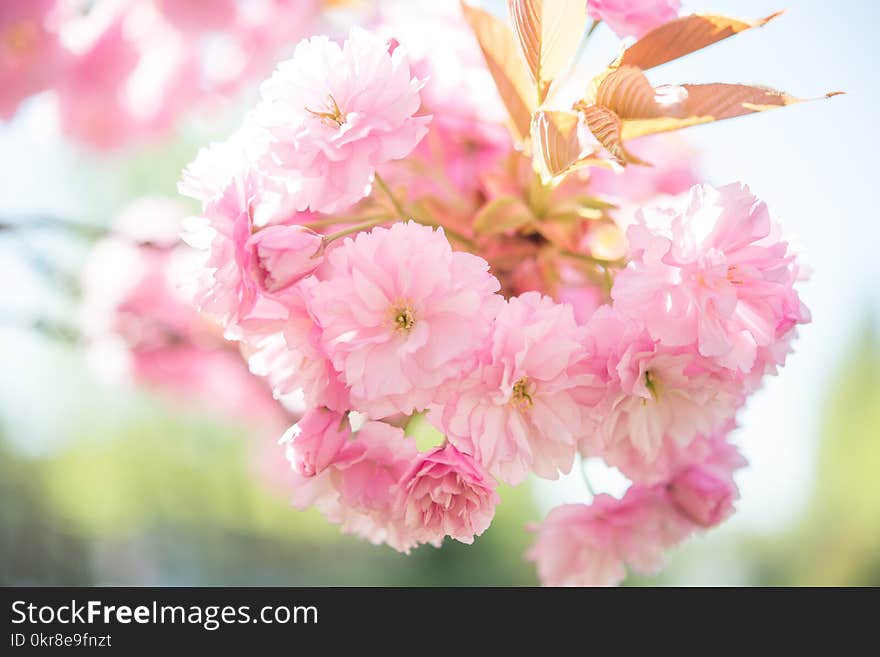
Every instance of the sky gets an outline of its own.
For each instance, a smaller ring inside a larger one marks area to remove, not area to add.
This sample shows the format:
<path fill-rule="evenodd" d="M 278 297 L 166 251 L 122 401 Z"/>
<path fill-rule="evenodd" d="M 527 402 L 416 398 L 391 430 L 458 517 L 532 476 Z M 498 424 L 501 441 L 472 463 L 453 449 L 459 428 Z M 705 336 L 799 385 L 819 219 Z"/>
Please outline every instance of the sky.
<path fill-rule="evenodd" d="M 699 126 L 682 133 L 701 154 L 707 181 L 719 184 L 742 180 L 767 203 L 814 274 L 802 288 L 802 297 L 813 313 L 813 323 L 804 328 L 785 369 L 747 402 L 735 439 L 752 465 L 738 476 L 742 497 L 734 524 L 755 531 L 776 531 L 800 514 L 808 500 L 823 403 L 847 349 L 864 323 L 880 318 L 880 260 L 874 255 L 880 236 L 874 203 L 877 181 L 874 158 L 880 150 L 876 121 L 880 92 L 874 29 L 880 24 L 880 3 L 870 1 L 766 0 L 685 1 L 684 9 L 756 18 L 786 7 L 786 14 L 762 29 L 750 31 L 651 73 L 653 83 L 735 82 L 767 85 L 801 97 L 816 97 L 839 89 L 847 95 L 707 126 Z M 13 123 L 0 124 L 0 216 L 48 210 L 69 217 L 81 216 L 90 205 L 76 173 L 83 160 L 77 152 L 57 139 L 38 104 L 31 104 Z M 33 442 L 22 447 L 38 453 L 40 442 L 57 440 L 67 413 L 77 412 L 78 382 L 66 380 L 58 350 L 29 335 L 0 326 L 0 352 L 5 372 L 0 382 L 0 420 Z M 0 239 L 0 298 L 4 318 L 39 306 L 48 291 L 22 267 L 15 242 Z M 583 482 L 573 475 L 561 483 L 543 482 L 536 487 L 543 504 L 584 500 Z M 592 37 L 583 64 L 598 70 L 617 54 L 617 40 L 602 26 Z M 593 479 L 614 490 L 615 482 L 597 471 Z"/>

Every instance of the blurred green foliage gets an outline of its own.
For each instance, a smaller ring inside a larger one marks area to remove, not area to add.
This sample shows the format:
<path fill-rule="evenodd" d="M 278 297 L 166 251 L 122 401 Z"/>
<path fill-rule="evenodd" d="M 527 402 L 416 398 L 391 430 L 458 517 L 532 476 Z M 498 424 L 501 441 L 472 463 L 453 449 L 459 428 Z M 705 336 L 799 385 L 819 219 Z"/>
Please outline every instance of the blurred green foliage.
<path fill-rule="evenodd" d="M 807 506 L 809 510 L 796 530 L 779 541 L 768 553 L 767 573 L 770 583 L 792 585 L 880 585 L 880 437 L 880 346 L 873 322 L 866 322 L 849 355 L 842 364 L 835 380 L 831 381 L 822 430 L 822 439 L 818 453 L 814 494 Z"/>

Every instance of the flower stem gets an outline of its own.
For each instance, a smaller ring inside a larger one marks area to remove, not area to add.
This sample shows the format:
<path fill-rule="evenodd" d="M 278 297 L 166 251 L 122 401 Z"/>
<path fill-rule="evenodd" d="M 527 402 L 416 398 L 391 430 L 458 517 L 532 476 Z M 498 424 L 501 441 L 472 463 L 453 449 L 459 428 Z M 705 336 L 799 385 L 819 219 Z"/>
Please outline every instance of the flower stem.
<path fill-rule="evenodd" d="M 593 20 L 589 28 L 584 33 L 581 39 L 576 52 L 572 60 L 572 69 L 579 62 L 586 50 L 586 47 L 590 37 L 601 22 L 600 20 Z"/>
<path fill-rule="evenodd" d="M 421 219 L 414 216 L 413 220 L 423 225 L 443 228 L 447 238 L 457 241 L 472 250 L 477 250 L 477 244 L 472 240 L 461 233 L 439 222 Z"/>
<path fill-rule="evenodd" d="M 600 20 L 593 20 L 591 25 L 588 29 L 583 39 L 585 43 L 586 42 L 601 22 Z"/>
<path fill-rule="evenodd" d="M 304 227 L 311 229 L 318 229 L 341 224 L 349 224 L 382 218 L 389 219 L 386 214 L 376 214 L 372 215 L 367 215 L 359 217 L 343 217 L 339 216 L 335 217 L 330 217 L 303 224 Z"/>
<path fill-rule="evenodd" d="M 389 222 L 387 216 L 381 216 L 333 233 L 324 236 L 323 238 L 325 245 L 326 245 L 340 238 Z"/>
<path fill-rule="evenodd" d="M 392 204 L 398 216 L 401 220 L 406 220 L 406 214 L 403 207 L 394 195 L 390 188 L 381 176 L 377 172 L 375 175 L 375 181 L 379 187 L 388 198 Z"/>

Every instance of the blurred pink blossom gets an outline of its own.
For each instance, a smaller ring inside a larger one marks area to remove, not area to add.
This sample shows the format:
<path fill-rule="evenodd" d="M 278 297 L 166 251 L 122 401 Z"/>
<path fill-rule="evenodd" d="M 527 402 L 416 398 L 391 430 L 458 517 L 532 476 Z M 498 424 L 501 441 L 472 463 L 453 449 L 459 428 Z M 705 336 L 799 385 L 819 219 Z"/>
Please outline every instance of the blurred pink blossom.
<path fill-rule="evenodd" d="M 692 524 L 673 508 L 663 487 L 632 487 L 621 500 L 603 494 L 596 496 L 591 504 L 568 504 L 553 509 L 541 524 L 533 528 L 538 535 L 527 557 L 536 564 L 541 583 L 548 586 L 613 586 L 625 579 L 627 566 L 642 574 L 652 574 L 661 568 L 665 562 L 664 551 L 685 539 L 692 531 Z"/>
<path fill-rule="evenodd" d="M 58 81 L 64 55 L 59 43 L 57 31 L 53 27 L 50 14 L 56 9 L 56 0 L 6 0 L 0 4 L 0 119 L 9 119 L 14 115 L 21 101 L 27 97 L 43 90 Z"/>
<path fill-rule="evenodd" d="M 99 241 L 90 252 L 83 276 L 83 298 L 80 322 L 96 367 L 114 380 L 127 379 L 158 392 L 173 402 L 196 407 L 251 426 L 258 425 L 260 431 L 276 435 L 289 423 L 289 414 L 274 398 L 264 382 L 252 376 L 237 349 L 224 340 L 218 327 L 194 310 L 182 287 L 192 254 L 177 243 L 176 234 L 185 211 L 176 200 L 148 197 L 137 200 L 122 210 L 114 224 L 114 234 Z"/>
<path fill-rule="evenodd" d="M 676 18 L 681 4 L 680 0 L 587 0 L 587 10 L 592 18 L 605 22 L 618 36 L 623 37 L 633 36 L 640 37 L 655 27 Z"/>

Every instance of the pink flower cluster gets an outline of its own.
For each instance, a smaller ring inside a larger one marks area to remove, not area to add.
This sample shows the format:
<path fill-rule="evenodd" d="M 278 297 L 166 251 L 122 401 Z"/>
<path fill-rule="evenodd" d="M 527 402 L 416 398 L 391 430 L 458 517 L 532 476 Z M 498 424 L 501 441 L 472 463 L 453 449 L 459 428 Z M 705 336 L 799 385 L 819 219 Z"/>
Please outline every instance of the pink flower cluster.
<path fill-rule="evenodd" d="M 616 275 L 611 304 L 598 309 L 585 325 L 591 369 L 600 377 L 606 396 L 593 410 L 598 429 L 580 445 L 583 456 L 597 456 L 616 467 L 634 483 L 621 500 L 601 495 L 590 505 L 571 505 L 554 510 L 538 530 L 538 539 L 530 553 L 544 582 L 551 585 L 616 584 L 625 576 L 627 566 L 640 573 L 651 573 L 661 566 L 663 550 L 677 545 L 693 531 L 719 524 L 730 512 L 738 493 L 731 474 L 745 463 L 728 440 L 736 411 L 764 377 L 783 364 L 797 325 L 811 320 L 795 289 L 801 273 L 765 206 L 740 183 L 722 187 L 696 186 L 673 202 L 640 211 L 628 232 L 630 265 Z"/>
<path fill-rule="evenodd" d="M 380 175 L 390 163 L 414 158 L 429 125 L 421 95 L 425 83 L 412 69 L 405 47 L 355 27 L 342 45 L 322 36 L 304 40 L 263 86 L 260 103 L 233 138 L 204 150 L 185 172 L 180 190 L 202 202 L 200 215 L 188 222 L 187 241 L 204 252 L 194 299 L 248 355 L 252 371 L 267 377 L 276 395 L 302 394 L 307 411 L 285 437 L 296 507 L 315 506 L 344 530 L 403 551 L 450 538 L 468 543 L 488 528 L 499 501 L 498 484 L 520 485 L 529 475 L 552 479 L 569 472 L 580 457 L 597 457 L 620 469 L 633 484 L 621 500 L 600 494 L 588 505 L 569 505 L 550 512 L 529 555 L 546 584 L 614 584 L 631 569 L 651 573 L 662 563 L 664 552 L 697 530 L 716 525 L 731 513 L 737 492 L 732 473 L 744 463 L 729 441 L 737 411 L 765 377 L 783 363 L 797 326 L 810 320 L 794 288 L 801 272 L 764 205 L 742 185 L 690 187 L 688 167 L 640 181 L 646 197 L 668 192 L 665 202 L 639 210 L 618 240 L 620 271 L 608 270 L 608 297 L 571 267 L 556 269 L 556 290 L 542 289 L 539 259 L 518 259 L 519 250 L 543 239 L 500 234 L 492 243 L 458 229 L 453 212 L 433 222 L 401 200 Z M 409 428 L 420 414 L 443 436 L 440 444 L 421 452 Z M 515 206 L 517 154 L 511 155 L 513 175 L 495 177 L 500 201 Z M 573 177 L 558 188 L 544 191 L 548 205 L 583 193 L 583 178 Z M 600 230 L 572 232 L 573 250 Z M 468 192 L 489 200 L 488 184 Z M 601 226 L 621 232 L 621 225 L 604 217 Z M 487 261 L 506 263 L 502 274 Z"/>
<path fill-rule="evenodd" d="M 496 483 L 476 460 L 449 444 L 420 454 L 412 439 L 406 437 L 403 430 L 386 422 L 368 420 L 353 432 L 350 418 L 325 408 L 317 408 L 307 412 L 286 438 L 288 457 L 294 468 L 294 504 L 302 509 L 315 505 L 332 521 L 374 543 L 384 543 L 405 552 L 424 542 L 439 546 L 445 535 L 469 544 L 489 526 L 497 503 Z"/>
<path fill-rule="evenodd" d="M 550 586 L 608 586 L 618 584 L 626 575 L 627 567 L 641 574 L 652 574 L 663 568 L 665 551 L 678 545 L 695 531 L 718 525 L 733 512 L 733 503 L 739 496 L 732 475 L 736 469 L 745 465 L 745 461 L 726 440 L 726 431 L 709 438 L 701 436 L 694 439 L 700 446 L 699 454 L 682 458 L 663 475 L 664 481 L 656 484 L 633 484 L 620 500 L 601 493 L 589 504 L 568 504 L 553 509 L 541 525 L 532 528 L 538 536 L 527 556 L 536 563 L 541 582 Z"/>

